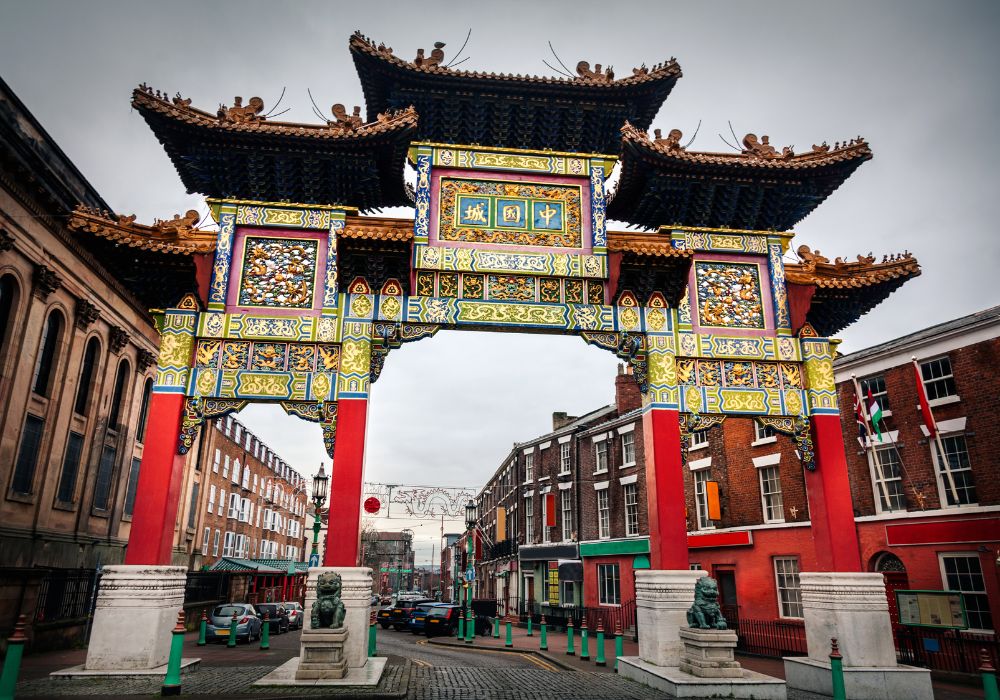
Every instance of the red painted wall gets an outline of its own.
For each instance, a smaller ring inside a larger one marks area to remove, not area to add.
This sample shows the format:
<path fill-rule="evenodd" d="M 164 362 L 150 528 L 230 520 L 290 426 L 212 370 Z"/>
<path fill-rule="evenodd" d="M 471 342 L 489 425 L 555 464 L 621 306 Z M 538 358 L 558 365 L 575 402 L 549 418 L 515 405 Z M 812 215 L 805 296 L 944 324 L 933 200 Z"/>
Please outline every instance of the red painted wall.
<path fill-rule="evenodd" d="M 618 564 L 620 577 L 620 598 L 623 603 L 635 600 L 635 579 L 632 565 L 635 555 L 630 554 L 615 556 L 587 557 L 583 558 L 584 585 L 583 583 L 584 599 L 583 603 L 585 607 L 596 607 L 600 606 L 597 568 L 598 564 Z"/>

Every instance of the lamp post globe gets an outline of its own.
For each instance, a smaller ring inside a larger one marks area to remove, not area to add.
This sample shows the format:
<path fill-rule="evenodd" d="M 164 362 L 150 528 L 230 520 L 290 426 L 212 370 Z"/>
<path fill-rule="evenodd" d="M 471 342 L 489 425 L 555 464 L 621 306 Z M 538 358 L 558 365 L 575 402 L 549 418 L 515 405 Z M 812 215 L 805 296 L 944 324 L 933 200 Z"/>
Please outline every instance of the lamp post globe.
<path fill-rule="evenodd" d="M 472 529 L 475 527 L 477 520 L 477 507 L 475 502 L 470 499 L 465 507 L 466 515 L 466 523 L 467 529 Z"/>
<path fill-rule="evenodd" d="M 313 478 L 312 491 L 312 499 L 314 506 L 314 520 L 313 531 L 314 535 L 310 559 L 310 566 L 318 565 L 318 540 L 321 527 L 321 516 L 320 511 L 327 498 L 329 482 L 329 476 L 325 474 L 323 462 L 321 465 L 319 471 Z"/>

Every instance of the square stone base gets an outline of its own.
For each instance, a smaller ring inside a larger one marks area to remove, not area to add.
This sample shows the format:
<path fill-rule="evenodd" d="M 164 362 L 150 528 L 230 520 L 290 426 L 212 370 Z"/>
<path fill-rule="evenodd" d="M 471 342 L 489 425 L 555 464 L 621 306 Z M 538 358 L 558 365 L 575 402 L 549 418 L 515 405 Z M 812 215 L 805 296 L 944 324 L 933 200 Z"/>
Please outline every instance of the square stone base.
<path fill-rule="evenodd" d="M 147 678 L 153 676 L 165 677 L 167 670 L 167 664 L 150 669 L 120 670 L 87 670 L 84 664 L 75 666 L 49 673 L 50 678 L 60 680 L 70 680 L 90 678 L 119 678 L 123 679 L 138 678 Z M 201 658 L 182 658 L 180 670 L 182 675 L 196 671 L 201 663 Z"/>
<path fill-rule="evenodd" d="M 300 681 L 333 680 L 346 677 L 348 665 L 345 655 L 345 643 L 348 637 L 348 630 L 343 627 L 334 629 L 308 629 L 302 631 L 300 641 L 300 660 L 296 673 L 296 680 Z"/>
<path fill-rule="evenodd" d="M 742 678 L 742 670 L 740 664 L 734 660 L 734 652 L 738 639 L 735 631 L 691 628 L 680 628 L 679 636 L 684 646 L 681 658 L 680 670 L 698 677 L 711 678 Z"/>
<path fill-rule="evenodd" d="M 934 700 L 929 669 L 899 665 L 890 667 L 844 667 L 845 691 L 848 698 L 862 700 Z M 787 687 L 832 697 L 832 677 L 830 664 L 806 657 L 785 657 L 784 662 Z"/>
<path fill-rule="evenodd" d="M 741 671 L 742 678 L 700 678 L 683 672 L 677 667 L 662 667 L 645 661 L 638 657 L 624 657 L 618 657 L 618 673 L 623 677 L 631 679 L 665 693 L 671 697 L 684 698 L 699 698 L 718 697 L 763 700 L 786 700 L 786 684 L 783 680 L 745 669 Z"/>
<path fill-rule="evenodd" d="M 370 688 L 378 685 L 380 681 L 388 659 L 384 657 L 370 657 L 365 665 L 358 667 L 349 667 L 345 677 L 338 679 L 299 680 L 296 677 L 300 661 L 300 657 L 294 657 L 254 683 L 253 686 L 273 686 L 306 687 L 331 686 L 344 687 L 365 687 Z"/>

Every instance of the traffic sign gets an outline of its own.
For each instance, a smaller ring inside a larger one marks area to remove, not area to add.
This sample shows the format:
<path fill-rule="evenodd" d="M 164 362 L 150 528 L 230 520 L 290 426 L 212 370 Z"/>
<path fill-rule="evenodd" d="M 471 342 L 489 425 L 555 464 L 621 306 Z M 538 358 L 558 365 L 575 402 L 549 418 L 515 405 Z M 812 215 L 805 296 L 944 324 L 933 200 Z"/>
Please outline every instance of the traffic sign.
<path fill-rule="evenodd" d="M 465 579 L 468 581 L 474 581 L 475 579 L 475 574 L 474 569 L 470 568 L 466 570 L 465 575 Z"/>
<path fill-rule="evenodd" d="M 318 567 L 320 565 L 319 554 L 317 553 L 311 553 L 309 560 L 309 566 L 310 568 L 314 567 Z"/>

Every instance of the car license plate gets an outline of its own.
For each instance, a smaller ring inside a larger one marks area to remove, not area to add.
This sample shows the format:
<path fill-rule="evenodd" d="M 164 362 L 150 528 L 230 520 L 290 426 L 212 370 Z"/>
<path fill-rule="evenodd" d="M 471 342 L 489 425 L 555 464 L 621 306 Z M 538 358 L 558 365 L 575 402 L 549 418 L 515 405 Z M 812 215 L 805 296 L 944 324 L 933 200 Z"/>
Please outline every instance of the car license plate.
<path fill-rule="evenodd" d="M 389 613 L 387 612 L 383 612 L 379 614 L 382 617 L 389 617 Z"/>
<path fill-rule="evenodd" d="M 439 622 L 439 620 L 435 619 L 431 619 L 430 621 L 429 619 L 429 624 L 438 624 Z"/>
<path fill-rule="evenodd" d="M 400 609 L 395 609 L 392 611 L 396 614 L 401 614 L 402 612 L 402 610 Z"/>
<path fill-rule="evenodd" d="M 421 617 L 416 617 L 413 619 L 417 622 L 421 622 L 424 621 L 425 618 Z"/>
<path fill-rule="evenodd" d="M 219 629 L 215 631 L 217 635 L 225 636 L 229 635 L 230 631 L 229 629 Z"/>

